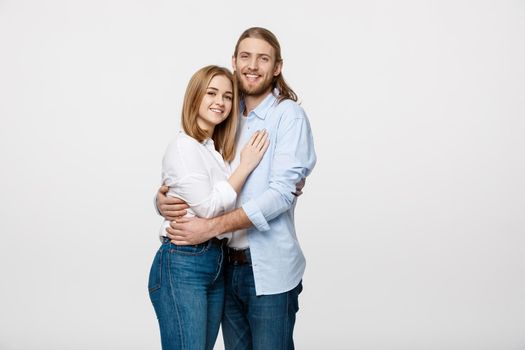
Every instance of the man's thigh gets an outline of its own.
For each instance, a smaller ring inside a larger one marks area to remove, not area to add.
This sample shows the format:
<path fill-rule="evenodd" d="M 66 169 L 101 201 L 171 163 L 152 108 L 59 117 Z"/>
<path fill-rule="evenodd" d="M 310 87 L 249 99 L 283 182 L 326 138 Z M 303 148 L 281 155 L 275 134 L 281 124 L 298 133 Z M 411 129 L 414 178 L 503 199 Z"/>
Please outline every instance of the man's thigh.
<path fill-rule="evenodd" d="M 296 314 L 299 308 L 298 301 L 298 297 L 303 288 L 301 283 L 289 292 L 272 295 L 254 296 L 250 298 L 247 315 L 249 322 L 252 336 L 253 350 L 278 349 L 287 350 L 294 349 L 293 336 L 293 331 L 296 318 Z"/>
<path fill-rule="evenodd" d="M 287 292 L 273 295 L 256 296 L 253 273 L 249 265 L 230 267 L 226 274 L 226 287 L 225 310 L 223 318 L 223 328 L 226 350 L 243 350 L 247 349 L 260 350 L 285 350 L 294 349 L 293 340 L 293 330 L 295 323 L 295 316 L 299 308 L 298 303 L 298 296 L 302 290 L 302 284 Z"/>

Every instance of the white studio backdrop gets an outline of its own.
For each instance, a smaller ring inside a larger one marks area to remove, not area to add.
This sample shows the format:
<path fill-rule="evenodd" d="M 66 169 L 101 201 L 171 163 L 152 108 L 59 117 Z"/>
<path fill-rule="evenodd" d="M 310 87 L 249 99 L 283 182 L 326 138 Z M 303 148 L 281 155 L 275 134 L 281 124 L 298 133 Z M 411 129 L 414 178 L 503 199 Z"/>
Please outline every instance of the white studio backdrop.
<path fill-rule="evenodd" d="M 308 261 L 295 335 L 297 349 L 422 350 L 525 350 L 525 137 L 525 1 L 262 1 L 196 2 L 117 0 L 70 1 L 0 0 L 0 191 L 1 195 L 0 222 L 0 350 L 159 349 L 158 325 L 147 293 L 147 274 L 158 243 L 156 235 L 161 221 L 153 209 L 153 196 L 159 184 L 161 156 L 177 129 L 184 90 L 192 73 L 208 63 L 229 66 L 234 45 L 242 30 L 252 26 L 266 26 L 280 38 L 285 62 L 284 76 L 299 95 L 314 130 L 318 163 L 296 208 L 297 229 Z M 219 338 L 216 349 L 224 349 Z"/>

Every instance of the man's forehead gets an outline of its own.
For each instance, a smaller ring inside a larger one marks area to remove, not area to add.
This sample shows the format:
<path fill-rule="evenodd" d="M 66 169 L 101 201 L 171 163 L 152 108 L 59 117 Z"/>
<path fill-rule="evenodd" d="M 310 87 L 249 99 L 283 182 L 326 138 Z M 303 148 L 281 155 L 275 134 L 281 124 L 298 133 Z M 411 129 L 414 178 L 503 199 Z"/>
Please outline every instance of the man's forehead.
<path fill-rule="evenodd" d="M 255 54 L 261 54 L 274 55 L 274 49 L 269 43 L 262 39 L 256 38 L 244 38 L 239 44 L 238 51 L 239 53 L 244 52 Z"/>

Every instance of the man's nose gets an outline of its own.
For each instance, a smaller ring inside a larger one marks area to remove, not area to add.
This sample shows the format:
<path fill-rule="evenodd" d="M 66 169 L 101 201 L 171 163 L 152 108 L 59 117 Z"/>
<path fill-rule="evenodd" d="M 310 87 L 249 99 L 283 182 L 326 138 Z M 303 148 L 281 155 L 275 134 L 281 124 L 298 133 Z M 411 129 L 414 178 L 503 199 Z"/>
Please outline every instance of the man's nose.
<path fill-rule="evenodd" d="M 254 57 L 250 59 L 249 64 L 249 68 L 252 70 L 257 70 L 258 68 L 258 62 L 256 57 Z"/>

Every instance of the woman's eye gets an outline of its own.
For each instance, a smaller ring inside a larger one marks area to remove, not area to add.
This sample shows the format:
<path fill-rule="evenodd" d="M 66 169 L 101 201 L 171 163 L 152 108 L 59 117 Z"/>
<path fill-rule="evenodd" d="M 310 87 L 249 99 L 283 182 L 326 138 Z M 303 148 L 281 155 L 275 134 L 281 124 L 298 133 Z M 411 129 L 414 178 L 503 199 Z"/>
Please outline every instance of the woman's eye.
<path fill-rule="evenodd" d="M 207 94 L 211 96 L 214 96 L 215 94 L 216 93 L 212 91 L 208 91 Z"/>
<path fill-rule="evenodd" d="M 232 97 L 230 96 L 225 96 L 225 99 L 229 101 L 233 100 L 232 99 Z"/>

